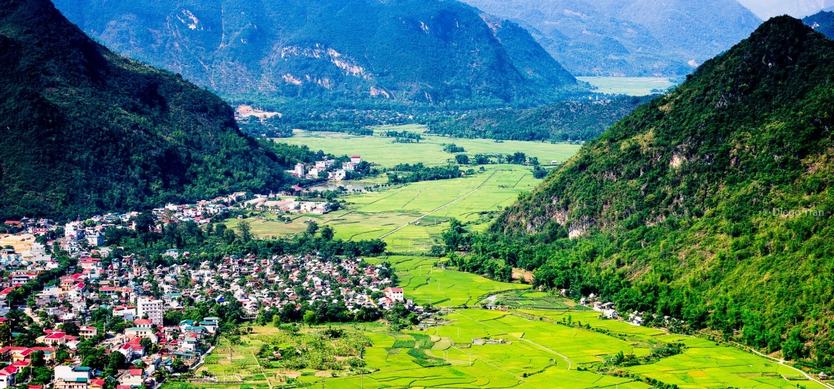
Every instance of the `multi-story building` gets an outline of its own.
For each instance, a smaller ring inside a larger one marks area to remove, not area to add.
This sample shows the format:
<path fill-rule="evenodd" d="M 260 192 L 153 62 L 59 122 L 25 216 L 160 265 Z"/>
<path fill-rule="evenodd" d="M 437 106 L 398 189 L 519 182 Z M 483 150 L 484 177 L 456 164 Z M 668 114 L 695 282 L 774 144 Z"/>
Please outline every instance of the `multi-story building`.
<path fill-rule="evenodd" d="M 137 316 L 140 318 L 145 318 L 151 321 L 154 325 L 161 326 L 163 325 L 163 319 L 165 311 L 164 301 L 158 299 L 154 299 L 147 297 L 140 297 L 137 302 Z"/>

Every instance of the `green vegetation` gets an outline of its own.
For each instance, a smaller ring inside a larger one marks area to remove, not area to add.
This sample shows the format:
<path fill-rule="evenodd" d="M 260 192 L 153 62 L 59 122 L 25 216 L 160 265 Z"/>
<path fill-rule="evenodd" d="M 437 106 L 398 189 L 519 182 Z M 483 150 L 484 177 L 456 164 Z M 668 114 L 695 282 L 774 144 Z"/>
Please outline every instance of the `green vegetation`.
<path fill-rule="evenodd" d="M 432 134 L 436 134 L 468 138 L 482 138 L 512 140 L 543 141 L 587 141 L 595 138 L 612 125 L 630 113 L 640 105 L 649 101 L 650 97 L 607 96 L 587 96 L 530 108 L 508 108 L 478 109 L 457 113 L 426 115 L 424 120 L 428 125 Z"/>
<path fill-rule="evenodd" d="M 459 178 L 463 173 L 458 165 L 436 166 L 428 167 L 421 163 L 415 164 L 399 164 L 395 166 L 387 172 L 388 182 L 392 184 L 400 184 L 424 181 Z"/>
<path fill-rule="evenodd" d="M 256 355 L 258 359 L 258 364 L 268 369 L 273 368 L 293 370 L 311 369 L 316 370 L 332 370 L 339 371 L 351 368 L 361 368 L 364 364 L 362 357 L 366 347 L 370 345 L 370 340 L 360 332 L 347 328 L 333 327 L 308 329 L 302 332 L 292 325 L 288 326 L 280 326 L 285 329 L 270 338 L 268 343 L 261 345 Z"/>
<path fill-rule="evenodd" d="M 140 209 L 169 202 L 208 198 L 234 191 L 278 190 L 286 184 L 279 156 L 242 134 L 235 126 L 231 108 L 217 97 L 188 83 L 180 77 L 119 57 L 86 37 L 57 11 L 48 0 L 6 2 L 0 14 L 0 97 L 0 217 L 39 216 L 70 218 L 110 210 Z"/>
<path fill-rule="evenodd" d="M 466 265 L 470 270 L 486 273 L 490 268 L 513 267 L 535 270 L 536 285 L 565 290 L 573 297 L 594 293 L 615 304 L 620 312 L 646 311 L 650 324 L 671 325 L 682 332 L 706 329 L 718 338 L 741 342 L 825 372 L 834 369 L 834 299 L 834 240 L 834 212 L 832 134 L 834 119 L 834 43 L 794 19 L 783 16 L 767 22 L 750 37 L 725 54 L 709 61 L 672 93 L 642 107 L 590 144 L 530 195 L 525 196 L 502 216 L 490 234 L 473 237 Z M 664 316 L 680 319 L 681 323 L 665 323 Z"/>

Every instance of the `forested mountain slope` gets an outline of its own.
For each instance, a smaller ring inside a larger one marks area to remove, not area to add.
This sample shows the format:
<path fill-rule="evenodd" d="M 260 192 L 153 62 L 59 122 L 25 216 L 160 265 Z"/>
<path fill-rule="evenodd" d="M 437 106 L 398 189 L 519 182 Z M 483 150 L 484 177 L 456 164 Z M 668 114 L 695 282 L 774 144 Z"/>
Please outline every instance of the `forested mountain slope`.
<path fill-rule="evenodd" d="M 242 99 L 323 98 L 347 101 L 360 100 L 433 103 L 466 102 L 507 102 L 551 97 L 579 87 L 575 79 L 538 45 L 528 32 L 513 23 L 480 15 L 476 9 L 453 0 L 323 0 L 319 1 L 293 0 L 274 2 L 260 0 L 232 1 L 213 0 L 201 1 L 180 0 L 165 2 L 146 0 L 116 2 L 101 0 L 56 0 L 58 7 L 85 31 L 120 53 L 181 74 L 186 78 L 220 93 L 225 97 Z"/>
<path fill-rule="evenodd" d="M 264 190 L 280 188 L 284 179 L 280 156 L 259 146 L 256 141 L 241 134 L 236 126 L 231 108 L 217 97 L 171 74 L 119 57 L 90 39 L 61 15 L 48 0 L 1 0 L 0 5 L 0 158 L 0 216 L 34 216 L 73 217 L 100 211 L 160 205 L 167 201 L 203 198 L 237 190 Z"/>
<path fill-rule="evenodd" d="M 504 275 L 501 265 L 535 269 L 536 283 L 568 290 L 575 295 L 596 293 L 615 302 L 621 311 L 641 310 L 683 319 L 690 329 L 708 327 L 767 351 L 781 350 L 787 358 L 808 358 L 819 366 L 833 368 L 834 292 L 834 143 L 834 43 L 792 17 L 778 17 L 765 23 L 750 36 L 726 53 L 707 62 L 673 92 L 643 106 L 590 143 L 532 193 L 507 210 L 493 227 L 493 235 L 482 236 L 467 267 Z"/>

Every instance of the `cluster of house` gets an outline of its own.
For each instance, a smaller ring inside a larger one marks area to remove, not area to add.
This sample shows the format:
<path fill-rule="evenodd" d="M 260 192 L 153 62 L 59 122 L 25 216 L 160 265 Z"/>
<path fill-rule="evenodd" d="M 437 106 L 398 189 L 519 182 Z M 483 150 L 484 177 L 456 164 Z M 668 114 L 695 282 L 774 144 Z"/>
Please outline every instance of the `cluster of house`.
<path fill-rule="evenodd" d="M 80 341 L 84 339 L 99 339 L 99 346 L 104 346 L 107 353 L 120 353 L 131 366 L 142 366 L 121 370 L 116 377 L 117 389 L 132 389 L 152 387 L 159 383 L 156 373 L 162 369 L 170 370 L 175 357 L 193 364 L 207 348 L 210 338 L 218 331 L 219 319 L 215 317 L 207 317 L 198 323 L 185 319 L 177 325 L 168 326 L 158 325 L 147 319 L 135 319 L 132 326 L 119 333 L 110 330 L 99 337 L 98 328 L 90 326 L 82 326 L 77 337 L 58 330 L 44 330 L 44 335 L 37 338 L 36 342 L 39 346 L 28 347 L 16 346 L 7 346 L 0 348 L 0 365 L 6 365 L 0 371 L 0 389 L 14 387 L 18 384 L 17 379 L 22 370 L 31 366 L 35 353 L 40 353 L 44 364 L 53 369 L 52 389 L 104 389 L 105 383 L 102 372 L 82 365 L 77 352 Z M 64 350 L 69 359 L 58 360 L 58 350 Z M 146 349 L 146 345 L 153 345 L 153 350 Z"/>
<path fill-rule="evenodd" d="M 349 172 L 355 171 L 357 166 L 362 162 L 361 156 L 355 155 L 348 160 L 342 163 L 341 166 L 337 166 L 336 160 L 328 159 L 317 161 L 311 164 L 297 163 L 292 170 L 287 172 L 298 178 L 315 179 L 320 179 L 326 176 L 328 180 L 337 181 L 341 181 L 347 178 Z"/>
<path fill-rule="evenodd" d="M 253 319 L 261 309 L 284 309 L 286 305 L 299 309 L 304 305 L 311 305 L 320 302 L 342 305 L 351 312 L 365 308 L 388 309 L 398 302 L 406 303 L 413 306 L 410 301 L 406 301 L 401 289 L 391 288 L 390 269 L 383 266 L 369 265 L 358 259 L 344 259 L 334 258 L 326 260 L 314 255 L 299 256 L 295 255 L 274 256 L 270 258 L 260 258 L 251 255 L 242 257 L 227 256 L 219 263 L 204 262 L 193 265 L 183 264 L 153 269 L 154 275 L 158 277 L 159 285 L 164 296 L 186 296 L 198 302 L 206 293 L 217 301 L 222 301 L 225 293 L 230 293 L 242 306 L 246 315 Z M 186 289 L 181 285 L 189 285 Z"/>
<path fill-rule="evenodd" d="M 315 214 L 322 215 L 331 212 L 337 208 L 337 204 L 326 201 L 299 200 L 298 198 L 277 194 L 279 195 L 257 195 L 252 199 L 245 202 L 242 206 L 259 210 L 289 213 L 304 214 Z"/>
<path fill-rule="evenodd" d="M 620 316 L 615 307 L 613 302 L 603 302 L 598 299 L 596 295 L 592 293 L 589 296 L 580 298 L 580 305 L 586 306 L 590 306 L 593 310 L 599 312 L 602 317 L 608 319 L 619 319 Z M 638 325 L 642 325 L 642 321 Z"/>
<path fill-rule="evenodd" d="M 76 272 L 62 276 L 55 285 L 45 287 L 34 295 L 34 303 L 26 307 L 18 307 L 33 319 L 35 323 L 72 323 L 77 330 L 71 334 L 59 328 L 45 329 L 42 335 L 33 340 L 37 347 L 20 347 L 4 344 L 0 351 L 0 389 L 13 386 L 19 370 L 30 365 L 32 353 L 41 351 L 46 363 L 54 368 L 52 387 L 64 389 L 95 389 L 103 386 L 103 380 L 95 377 L 101 373 L 82 366 L 80 357 L 77 353 L 80 342 L 86 339 L 94 341 L 108 353 L 118 352 L 124 356 L 124 360 L 143 368 L 123 370 L 117 378 L 122 389 L 143 387 L 154 383 L 155 372 L 161 369 L 170 370 L 174 360 L 181 360 L 186 367 L 196 364 L 209 347 L 219 327 L 219 317 L 205 317 L 199 322 L 184 320 L 177 323 L 164 323 L 165 313 L 169 311 L 183 311 L 182 293 L 208 300 L 210 295 L 194 287 L 162 296 L 154 295 L 153 281 L 155 277 L 163 278 L 165 274 L 147 267 L 130 255 L 105 261 L 101 260 L 101 251 L 78 254 Z M 114 329 L 94 325 L 92 314 L 101 309 L 109 310 L 123 324 Z M 0 299 L 8 310 L 7 295 L 16 288 L 10 285 L 5 289 Z M 55 360 L 56 349 L 67 351 L 68 359 Z M 8 320 L 0 316 L 0 326 Z M 153 351 L 147 349 L 148 345 L 153 345 Z"/>
<path fill-rule="evenodd" d="M 406 299 L 402 289 L 393 286 L 390 268 L 382 265 L 370 265 L 359 259 L 322 258 L 314 255 L 288 255 L 260 258 L 252 255 L 240 257 L 228 256 L 215 263 L 205 262 L 192 264 L 187 261 L 177 264 L 153 267 L 131 255 L 104 258 L 105 248 L 77 254 L 77 271 L 60 277 L 55 285 L 46 286 L 34 295 L 34 304 L 20 308 L 37 322 L 72 323 L 79 329 L 71 334 L 58 327 L 45 330 L 34 342 L 38 347 L 17 347 L 6 344 L 0 351 L 0 389 L 14 385 L 16 372 L 31 363 L 30 354 L 41 350 L 48 365 L 54 367 L 53 387 L 65 389 L 97 389 L 101 373 L 85 367 L 77 353 L 80 342 L 90 338 L 109 353 L 118 352 L 128 361 L 143 368 L 121 371 L 117 381 L 124 389 L 153 385 L 157 371 L 170 371 L 174 360 L 183 361 L 186 366 L 193 366 L 209 348 L 218 330 L 219 318 L 207 317 L 199 322 L 184 320 L 178 323 L 165 322 L 166 313 L 186 310 L 188 304 L 210 301 L 224 305 L 231 294 L 251 319 L 263 310 L 300 309 L 318 302 L 338 305 L 351 312 L 367 309 L 386 310 L 400 303 L 419 312 L 423 310 Z M 124 324 L 115 328 L 102 328 L 101 324 L 93 321 L 93 313 L 102 308 L 108 310 Z M 189 253 L 170 249 L 166 256 L 189 258 Z M 65 360 L 55 360 L 56 351 L 59 347 L 70 355 Z"/>
<path fill-rule="evenodd" d="M 9 247 L 4 247 L 0 248 L 0 270 L 4 271 L 8 273 L 8 277 L 0 279 L 0 316 L 5 316 L 9 310 L 8 297 L 14 289 L 23 285 L 35 279 L 43 272 L 55 269 L 59 267 L 59 263 L 48 254 L 43 245 L 36 243 L 32 243 L 29 250 L 18 252 L 13 248 Z"/>
<path fill-rule="evenodd" d="M 157 221 L 164 224 L 192 221 L 198 224 L 209 224 L 215 218 L 227 215 L 231 207 L 247 199 L 248 195 L 244 192 L 236 192 L 229 195 L 219 197 L 209 200 L 202 200 L 192 204 L 169 204 L 164 207 L 152 209 L 152 212 Z"/>

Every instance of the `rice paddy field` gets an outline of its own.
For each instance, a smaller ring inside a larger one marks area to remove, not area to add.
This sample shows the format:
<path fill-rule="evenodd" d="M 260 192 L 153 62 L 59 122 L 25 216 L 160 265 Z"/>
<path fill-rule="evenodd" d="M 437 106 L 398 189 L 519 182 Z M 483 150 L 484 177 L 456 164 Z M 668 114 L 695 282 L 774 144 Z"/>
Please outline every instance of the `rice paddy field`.
<path fill-rule="evenodd" d="M 405 125 L 403 126 L 383 126 L 374 128 L 375 134 L 371 136 L 360 136 L 341 133 L 295 130 L 293 137 L 276 139 L 277 142 L 295 145 L 306 145 L 315 150 L 321 150 L 336 155 L 361 155 L 363 159 L 385 167 L 390 167 L 402 163 L 423 163 L 427 165 L 444 165 L 455 156 L 444 151 L 443 146 L 452 143 L 465 148 L 465 154 L 472 155 L 479 153 L 492 154 L 509 154 L 520 151 L 530 156 L 537 157 L 542 164 L 547 164 L 553 161 L 563 161 L 574 155 L 580 146 L 574 144 L 560 143 L 513 141 L 500 141 L 480 139 L 468 139 L 438 136 L 425 134 L 426 128 L 420 125 Z M 395 143 L 393 138 L 382 136 L 384 132 L 389 130 L 422 133 L 423 140 L 419 143 Z"/>
<path fill-rule="evenodd" d="M 399 279 L 399 285 L 403 288 L 405 293 L 418 304 L 425 305 L 429 304 L 438 307 L 459 307 L 474 306 L 489 295 L 507 291 L 520 291 L 528 289 L 529 285 L 519 284 L 512 284 L 495 281 L 469 273 L 446 269 L 442 265 L 442 260 L 436 258 L 421 256 L 389 256 L 391 257 L 367 258 L 369 262 L 376 263 L 387 261 L 391 264 Z"/>
<path fill-rule="evenodd" d="M 305 230 L 307 221 L 314 221 L 321 225 L 329 225 L 335 229 L 337 238 L 349 240 L 382 239 L 388 244 L 389 251 L 397 253 L 423 253 L 429 251 L 452 217 L 467 222 L 477 230 L 485 227 L 495 214 L 515 201 L 519 194 L 533 189 L 541 181 L 534 178 L 530 167 L 515 165 L 486 165 L 483 171 L 457 179 L 419 182 L 383 188 L 379 190 L 350 195 L 343 198 L 347 205 L 341 210 L 324 215 L 303 215 L 295 217 L 290 224 L 266 213 L 246 220 L 256 236 L 267 237 L 292 235 Z M 373 136 L 357 136 L 339 133 L 296 131 L 292 138 L 283 138 L 276 141 L 305 146 L 337 155 L 361 155 L 363 159 L 382 167 L 389 167 L 402 163 L 423 163 L 427 165 L 442 165 L 455 156 L 442 150 L 445 144 L 453 143 L 464 148 L 467 154 L 484 153 L 510 154 L 519 151 L 538 158 L 544 164 L 567 161 L 580 146 L 560 143 L 524 142 L 453 138 L 425 135 L 425 126 L 415 125 L 375 127 Z M 424 133 L 423 142 L 410 144 L 396 143 L 381 134 L 388 130 Z M 228 223 L 234 228 L 241 220 L 233 220 Z M 365 180 L 379 185 L 380 178 Z"/>
<path fill-rule="evenodd" d="M 659 330 L 634 326 L 618 321 L 602 320 L 594 311 L 556 310 L 527 310 L 495 311 L 469 308 L 456 310 L 446 316 L 444 324 L 421 331 L 417 330 L 393 331 L 382 323 L 343 324 L 333 325 L 362 333 L 370 342 L 363 355 L 364 367 L 355 370 L 321 371 L 307 370 L 297 371 L 264 367 L 255 356 L 262 345 L 287 335 L 275 327 L 255 327 L 252 334 L 243 336 L 234 346 L 224 339 L 196 375 L 209 380 L 186 384 L 168 384 L 167 387 L 220 388 L 324 387 L 329 388 L 597 388 L 650 388 L 649 382 L 662 382 L 684 388 L 782 388 L 793 387 L 822 388 L 786 367 L 742 351 L 698 338 L 668 334 Z M 686 349 L 680 354 L 649 364 L 624 368 L 613 374 L 594 370 L 608 356 L 621 352 L 645 357 L 654 348 L 670 342 L 683 342 Z M 569 314 L 574 325 L 559 324 Z"/>

